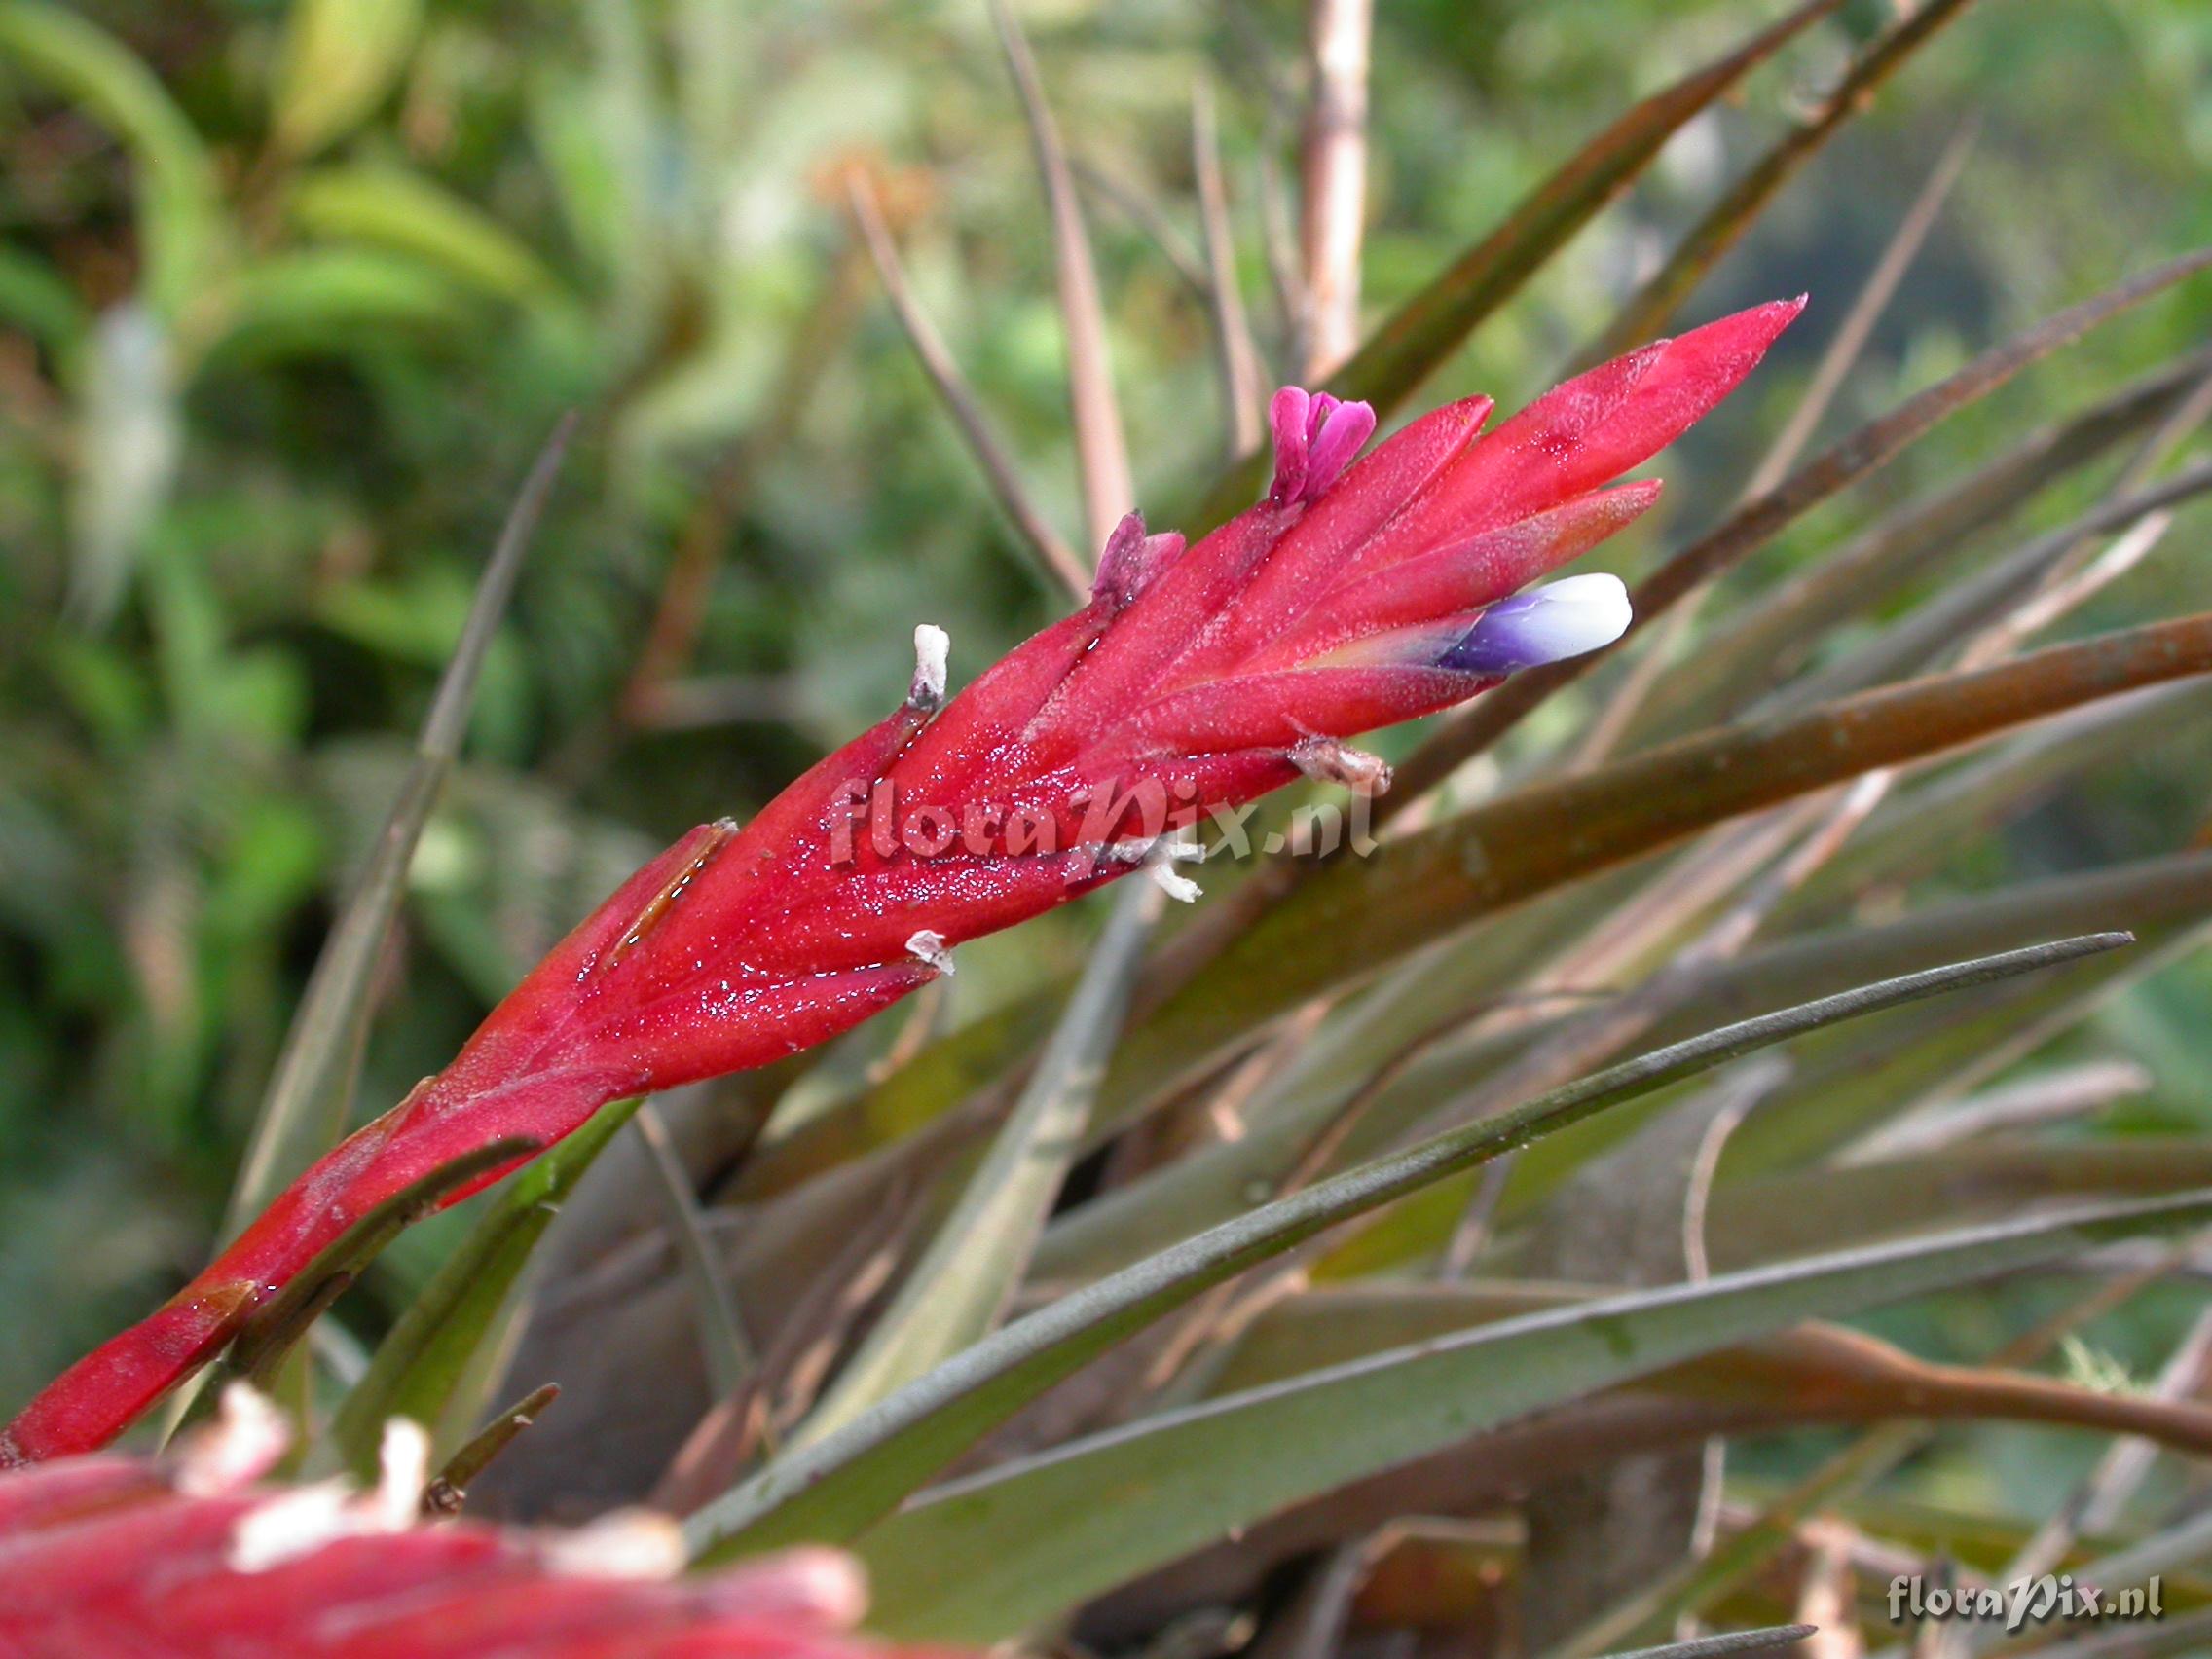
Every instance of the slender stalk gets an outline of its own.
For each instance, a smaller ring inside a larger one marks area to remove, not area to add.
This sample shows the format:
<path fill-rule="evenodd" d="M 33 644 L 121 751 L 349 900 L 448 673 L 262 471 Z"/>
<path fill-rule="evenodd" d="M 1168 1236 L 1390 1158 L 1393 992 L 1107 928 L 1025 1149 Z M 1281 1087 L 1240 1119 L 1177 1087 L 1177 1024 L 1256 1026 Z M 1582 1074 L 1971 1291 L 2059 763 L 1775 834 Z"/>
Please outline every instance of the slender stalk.
<path fill-rule="evenodd" d="M 866 176 L 856 168 L 847 174 L 848 200 L 891 305 L 918 359 L 946 407 L 1024 547 L 1059 585 L 1078 598 L 1088 591 L 1089 576 L 1082 562 L 1030 500 L 1014 464 L 943 342 L 911 292 L 890 232 Z"/>
<path fill-rule="evenodd" d="M 1301 370 L 1307 380 L 1322 380 L 1350 355 L 1358 343 L 1360 266 L 1364 227 L 1367 128 L 1373 0 L 1309 0 L 1308 41 L 1310 93 L 1302 144 L 1302 249 L 1307 304 L 1302 316 Z"/>
<path fill-rule="evenodd" d="M 734 1394 L 758 1366 L 746 1331 L 734 1289 L 706 1233 L 689 1177 L 665 1125 L 651 1102 L 640 1106 L 632 1122 L 647 1153 L 675 1254 L 682 1265 L 690 1292 L 690 1305 L 709 1380 L 719 1398 Z"/>
<path fill-rule="evenodd" d="M 1242 299 L 1221 159 L 1214 92 L 1210 81 L 1202 77 L 1194 86 L 1192 131 L 1194 168 L 1204 235 L 1208 275 L 1207 290 L 1212 313 L 1229 460 L 1256 448 L 1262 439 L 1261 406 L 1265 395 L 1259 360 Z"/>
<path fill-rule="evenodd" d="M 1032 55 L 1006 0 L 991 0 L 993 19 L 1029 126 L 1033 149 L 1050 214 L 1062 323 L 1066 339 L 1070 407 L 1089 545 L 1102 548 L 1123 516 L 1134 507 L 1134 486 L 1114 387 L 1096 271 L 1071 168 Z"/>
<path fill-rule="evenodd" d="M 1212 303 L 1212 283 L 1205 260 L 1185 235 L 1145 192 L 1089 160 L 1076 156 L 1070 164 L 1080 184 L 1124 216 L 1150 239 L 1174 272 L 1202 305 Z"/>

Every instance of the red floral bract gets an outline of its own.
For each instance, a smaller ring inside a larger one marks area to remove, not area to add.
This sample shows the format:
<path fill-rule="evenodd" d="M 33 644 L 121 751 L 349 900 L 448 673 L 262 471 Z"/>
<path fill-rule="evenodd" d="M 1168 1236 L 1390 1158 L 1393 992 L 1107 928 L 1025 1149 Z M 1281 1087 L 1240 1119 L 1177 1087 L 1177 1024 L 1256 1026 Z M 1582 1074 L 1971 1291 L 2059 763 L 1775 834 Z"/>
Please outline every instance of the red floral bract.
<path fill-rule="evenodd" d="M 626 882 L 494 1011 L 450 1067 L 321 1159 L 169 1304 L 62 1375 L 0 1435 L 0 1465 L 102 1446 L 225 1344 L 251 1310 L 375 1205 L 470 1151 L 509 1137 L 550 1146 L 607 1101 L 761 1064 L 833 1037 L 946 970 L 951 946 L 1033 916 L 1142 864 L 1161 836 L 1309 774 L 1379 782 L 1380 765 L 1343 751 L 1339 740 L 1462 702 L 1515 670 L 1607 645 L 1628 624 L 1625 594 L 1611 576 L 1517 591 L 1625 525 L 1657 498 L 1656 482 L 1603 488 L 1674 439 L 1736 387 L 1804 302 L 1761 306 L 1596 367 L 1480 437 L 1491 402 L 1470 398 L 1429 413 L 1358 461 L 1375 421 L 1367 407 L 1286 387 L 1271 406 L 1277 467 L 1267 498 L 1191 547 L 1126 520 L 1104 552 L 1090 603 L 1018 646 L 944 708 L 943 636 L 923 629 L 913 692 L 892 717 L 812 768 L 743 829 L 727 823 L 699 827 Z M 925 838 L 870 832 L 884 798 Z"/>

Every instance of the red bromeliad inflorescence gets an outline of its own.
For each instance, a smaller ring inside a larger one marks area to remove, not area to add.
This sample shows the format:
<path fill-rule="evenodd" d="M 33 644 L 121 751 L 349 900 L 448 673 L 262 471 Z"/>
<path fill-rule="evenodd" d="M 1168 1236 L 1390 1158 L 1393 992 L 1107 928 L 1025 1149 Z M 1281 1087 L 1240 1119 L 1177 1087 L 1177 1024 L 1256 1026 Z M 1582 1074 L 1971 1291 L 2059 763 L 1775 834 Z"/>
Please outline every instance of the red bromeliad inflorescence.
<path fill-rule="evenodd" d="M 232 1338 L 247 1315 L 364 1213 L 464 1154 L 510 1137 L 549 1147 L 609 1100 L 759 1065 L 828 1040 L 947 970 L 951 946 L 1033 916 L 1150 861 L 1164 836 L 1308 774 L 1377 788 L 1383 769 L 1339 740 L 1459 704 L 1515 671 L 1607 645 L 1629 623 L 1618 580 L 1596 574 L 1519 591 L 1626 525 L 1657 498 L 1657 482 L 1604 487 L 1673 440 L 1735 387 L 1802 307 L 1802 300 L 1763 305 L 1611 361 L 1567 383 L 1487 434 L 1488 399 L 1470 398 L 1425 414 L 1361 460 L 1375 418 L 1365 405 L 1285 387 L 1272 403 L 1275 472 L 1266 498 L 1191 547 L 1129 517 L 1105 548 L 1089 603 L 1018 646 L 945 706 L 944 636 L 920 629 L 912 692 L 891 717 L 811 769 L 748 824 L 700 826 L 630 879 L 498 1006 L 451 1065 L 312 1166 L 173 1301 L 63 1374 L 0 1435 L 0 1465 L 101 1447 Z"/>
<path fill-rule="evenodd" d="M 234 1384 L 220 1417 L 161 1460 L 106 1454 L 0 1475 L 0 1553 L 8 1588 L 0 1600 L 0 1651 L 20 1659 L 420 1659 L 525 1652 L 536 1659 L 902 1659 L 847 1633 L 866 1603 L 858 1567 L 837 1552 L 811 1548 L 757 1559 L 728 1571 L 684 1577 L 681 1532 L 663 1517 L 617 1513 L 573 1532 L 424 1521 L 424 1438 L 412 1424 L 396 1421 L 387 1434 L 383 1480 L 365 1493 L 340 1482 L 286 1488 L 260 1484 L 285 1447 L 285 1431 L 275 1409 Z"/>

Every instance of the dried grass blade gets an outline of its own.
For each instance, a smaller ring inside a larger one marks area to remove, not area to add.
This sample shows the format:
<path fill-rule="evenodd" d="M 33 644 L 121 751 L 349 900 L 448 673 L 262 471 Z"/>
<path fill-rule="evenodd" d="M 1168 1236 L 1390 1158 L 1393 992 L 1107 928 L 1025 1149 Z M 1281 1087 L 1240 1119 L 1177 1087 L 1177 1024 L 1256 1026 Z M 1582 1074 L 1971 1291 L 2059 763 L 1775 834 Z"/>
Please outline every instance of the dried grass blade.
<path fill-rule="evenodd" d="M 1211 83 L 1201 76 L 1194 88 L 1192 128 L 1193 159 L 1206 252 L 1206 291 L 1212 316 L 1230 459 L 1234 459 L 1255 449 L 1262 439 L 1261 406 L 1265 396 L 1260 362 L 1243 301 L 1222 166 L 1215 98 Z"/>
<path fill-rule="evenodd" d="M 999 503 L 1027 550 L 1063 588 L 1079 599 L 1088 593 L 1089 575 L 1082 561 L 1033 505 L 1014 466 L 942 340 L 910 290 L 893 239 L 866 176 L 856 169 L 847 174 L 847 191 L 852 210 L 898 320 L 924 370 L 968 445 Z"/>
<path fill-rule="evenodd" d="M 1007 0 L 991 0 L 994 24 L 1023 106 L 1051 219 L 1061 316 L 1067 352 L 1070 404 L 1089 544 L 1103 547 L 1118 521 L 1134 506 L 1134 488 L 1113 380 L 1095 266 L 1072 172 L 1032 55 Z"/>
<path fill-rule="evenodd" d="M 1302 150 L 1302 215 L 1305 307 L 1299 355 L 1302 380 L 1326 379 L 1358 344 L 1360 270 L 1364 229 L 1368 90 L 1374 0 L 1309 0 L 1308 47 L 1310 92 Z"/>

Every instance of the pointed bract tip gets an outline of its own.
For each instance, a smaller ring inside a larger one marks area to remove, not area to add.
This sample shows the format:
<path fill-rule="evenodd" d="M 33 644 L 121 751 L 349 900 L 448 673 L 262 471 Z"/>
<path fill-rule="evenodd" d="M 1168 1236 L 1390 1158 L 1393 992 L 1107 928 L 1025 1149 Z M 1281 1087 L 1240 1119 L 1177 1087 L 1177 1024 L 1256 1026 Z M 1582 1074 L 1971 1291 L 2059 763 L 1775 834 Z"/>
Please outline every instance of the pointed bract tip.
<path fill-rule="evenodd" d="M 1184 548 L 1184 537 L 1174 531 L 1148 536 L 1142 513 L 1132 512 L 1121 519 L 1102 550 L 1091 589 L 1093 601 L 1104 604 L 1110 610 L 1119 610 L 1134 600 Z"/>
<path fill-rule="evenodd" d="M 1465 634 L 1437 661 L 1441 669 L 1486 677 L 1502 675 L 1588 653 L 1613 643 L 1625 633 L 1633 616 L 1627 591 L 1616 575 L 1601 573 L 1569 577 L 1498 602 L 1484 610 Z"/>
<path fill-rule="evenodd" d="M 941 627 L 923 623 L 914 630 L 915 666 L 907 697 L 908 704 L 918 710 L 933 712 L 943 705 L 948 682 L 949 637 Z"/>

